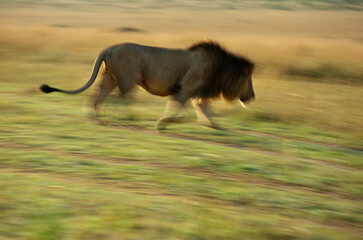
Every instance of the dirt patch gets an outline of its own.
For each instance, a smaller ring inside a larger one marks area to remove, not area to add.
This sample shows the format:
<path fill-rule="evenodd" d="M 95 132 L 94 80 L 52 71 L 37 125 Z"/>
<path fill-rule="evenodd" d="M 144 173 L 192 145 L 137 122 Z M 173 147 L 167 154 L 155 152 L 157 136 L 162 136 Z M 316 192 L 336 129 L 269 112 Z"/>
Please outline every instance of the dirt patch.
<path fill-rule="evenodd" d="M 138 28 L 130 27 L 121 27 L 114 30 L 118 32 L 129 33 L 144 33 L 147 31 Z"/>

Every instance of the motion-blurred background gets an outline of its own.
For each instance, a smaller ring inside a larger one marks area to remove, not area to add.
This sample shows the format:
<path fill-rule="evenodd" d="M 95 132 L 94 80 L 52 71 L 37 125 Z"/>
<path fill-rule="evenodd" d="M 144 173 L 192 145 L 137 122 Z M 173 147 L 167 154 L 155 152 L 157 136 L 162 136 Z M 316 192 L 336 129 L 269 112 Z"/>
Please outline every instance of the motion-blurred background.
<path fill-rule="evenodd" d="M 300 0 L 286 1 L 180 0 L 132 1 L 106 0 L 102 1 L 84 0 L 0 0 L 0 239 L 245 239 L 361 239 L 363 216 L 362 198 L 363 88 L 363 3 L 359 0 Z M 161 47 L 184 48 L 204 39 L 217 41 L 231 52 L 246 56 L 257 64 L 253 79 L 257 99 L 244 110 L 236 103 L 215 102 L 212 106 L 215 121 L 228 130 L 219 131 L 198 126 L 193 110 L 187 106 L 184 116 L 184 123 L 172 125 L 163 134 L 154 130 L 154 124 L 163 112 L 166 99 L 137 91 L 127 100 L 121 99 L 117 90 L 103 105 L 103 125 L 89 119 L 84 109 L 96 87 L 75 97 L 58 94 L 43 95 L 37 88 L 42 83 L 65 89 L 75 89 L 87 82 L 95 57 L 107 46 L 123 42 L 132 42 Z"/>

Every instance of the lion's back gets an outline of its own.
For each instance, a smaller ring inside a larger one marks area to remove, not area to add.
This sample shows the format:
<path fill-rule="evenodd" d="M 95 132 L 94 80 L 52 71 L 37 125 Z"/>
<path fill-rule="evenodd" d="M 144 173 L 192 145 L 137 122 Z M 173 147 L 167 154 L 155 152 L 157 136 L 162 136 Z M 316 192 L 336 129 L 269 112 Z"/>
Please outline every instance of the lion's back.
<path fill-rule="evenodd" d="M 125 43 L 114 46 L 109 49 L 109 53 L 105 61 L 109 67 L 118 71 L 120 69 L 125 72 L 128 72 L 128 76 L 133 75 L 137 75 L 136 83 L 152 94 L 163 96 L 169 95 L 175 93 L 175 87 L 187 73 L 193 72 L 195 79 L 194 81 L 199 81 L 203 82 L 205 79 L 203 77 L 208 68 L 208 64 L 209 60 L 203 50 L 191 50 L 164 48 L 141 45 L 133 43 Z"/>
<path fill-rule="evenodd" d="M 160 95 L 169 95 L 174 87 L 183 77 L 187 72 L 194 68 L 198 68 L 197 72 L 203 69 L 197 66 L 206 62 L 202 60 L 204 58 L 200 53 L 187 50 L 164 48 L 132 44 L 128 44 L 123 46 L 130 51 L 129 55 L 133 56 L 134 59 L 138 59 L 143 82 L 146 84 L 150 92 Z M 200 79 L 196 79 L 196 81 L 200 81 Z"/>

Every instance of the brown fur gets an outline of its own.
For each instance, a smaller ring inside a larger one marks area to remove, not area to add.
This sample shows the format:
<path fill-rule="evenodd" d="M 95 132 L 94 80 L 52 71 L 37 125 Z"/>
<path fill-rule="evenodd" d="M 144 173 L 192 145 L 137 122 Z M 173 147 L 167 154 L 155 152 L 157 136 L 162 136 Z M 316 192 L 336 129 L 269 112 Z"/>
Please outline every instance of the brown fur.
<path fill-rule="evenodd" d="M 96 61 L 89 81 L 79 89 L 70 91 L 42 85 L 41 90 L 47 93 L 55 91 L 74 94 L 84 91 L 94 83 L 102 63 L 106 69 L 102 73 L 102 78 L 98 94 L 95 96 L 93 106 L 95 111 L 113 89 L 118 86 L 122 94 L 127 94 L 136 84 L 153 95 L 164 96 L 170 95 L 171 99 L 162 118 L 157 122 L 157 129 L 164 129 L 168 123 L 176 120 L 179 113 L 186 101 L 191 98 L 199 119 L 206 125 L 213 126 L 208 114 L 208 104 L 209 100 L 222 97 L 230 101 L 238 98 L 243 102 L 254 97 L 251 76 L 254 67 L 253 63 L 245 58 L 229 53 L 218 44 L 213 42 L 200 42 L 184 50 L 153 47 L 130 43 L 121 44 L 110 47 L 101 52 Z"/>

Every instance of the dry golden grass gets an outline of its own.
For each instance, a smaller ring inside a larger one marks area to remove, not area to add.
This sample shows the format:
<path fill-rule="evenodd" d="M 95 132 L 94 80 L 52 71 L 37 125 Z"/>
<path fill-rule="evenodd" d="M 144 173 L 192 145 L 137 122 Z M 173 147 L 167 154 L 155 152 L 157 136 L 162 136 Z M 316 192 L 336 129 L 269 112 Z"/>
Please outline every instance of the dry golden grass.
<path fill-rule="evenodd" d="M 25 8 L 0 9 L 0 29 L 2 33 L 0 40 L 2 44 L 19 49 L 57 48 L 70 51 L 79 51 L 93 49 L 97 52 L 109 45 L 121 42 L 130 41 L 146 44 L 170 47 L 185 47 L 196 41 L 207 38 L 219 41 L 229 49 L 249 56 L 256 61 L 261 71 L 275 72 L 279 73 L 287 70 L 292 66 L 304 66 L 311 68 L 328 65 L 334 67 L 341 67 L 358 78 L 362 76 L 360 64 L 363 57 L 363 28 L 361 24 L 362 18 L 360 12 L 348 11 L 297 11 L 261 10 L 231 11 L 226 10 L 198 12 L 183 9 L 179 11 L 166 9 L 156 10 L 143 10 L 133 13 L 120 9 L 109 9 L 97 12 L 85 12 L 65 11 L 49 8 L 41 9 Z M 122 27 L 131 27 L 145 32 L 139 33 L 117 31 Z"/>

